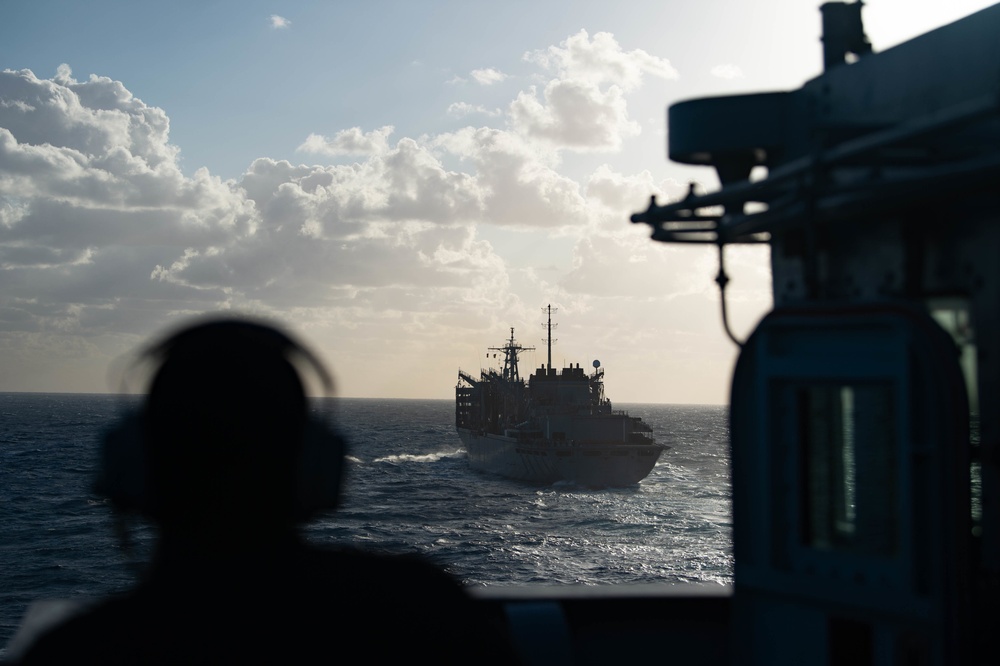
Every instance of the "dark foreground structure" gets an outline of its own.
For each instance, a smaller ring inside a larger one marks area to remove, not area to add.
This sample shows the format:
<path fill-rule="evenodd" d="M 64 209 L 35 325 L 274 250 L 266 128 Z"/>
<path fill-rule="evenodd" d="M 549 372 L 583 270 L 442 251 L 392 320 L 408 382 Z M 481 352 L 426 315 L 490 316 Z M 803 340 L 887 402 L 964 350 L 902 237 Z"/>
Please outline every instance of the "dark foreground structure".
<path fill-rule="evenodd" d="M 997 633 L 1000 569 L 1000 134 L 1000 4 L 884 52 L 871 54 L 857 4 L 829 3 L 823 6 L 825 72 L 796 91 L 689 100 L 669 109 L 669 156 L 676 161 L 715 167 L 722 188 L 637 214 L 632 221 L 650 224 L 656 241 L 706 243 L 719 247 L 723 321 L 726 328 L 723 248 L 732 243 L 770 244 L 775 307 L 742 345 L 731 394 L 735 583 L 730 595 L 689 593 L 550 599 L 522 606 L 566 633 L 535 631 L 536 645 L 552 651 L 565 636 L 563 656 L 578 663 L 667 661 L 680 664 L 824 665 L 989 664 L 1000 662 Z M 765 167 L 767 177 L 750 179 L 754 167 Z"/>

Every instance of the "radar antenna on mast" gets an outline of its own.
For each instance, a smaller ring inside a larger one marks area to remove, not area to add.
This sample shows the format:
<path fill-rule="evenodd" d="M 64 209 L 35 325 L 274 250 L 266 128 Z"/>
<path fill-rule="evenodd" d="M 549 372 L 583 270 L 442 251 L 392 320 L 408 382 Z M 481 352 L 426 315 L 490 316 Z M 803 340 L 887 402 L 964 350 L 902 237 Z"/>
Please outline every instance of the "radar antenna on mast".
<path fill-rule="evenodd" d="M 518 382 L 520 379 L 518 365 L 518 357 L 521 351 L 533 351 L 535 347 L 522 347 L 514 340 L 514 328 L 511 326 L 511 333 L 509 341 L 506 342 L 503 347 L 488 347 L 490 351 L 502 352 L 504 355 L 504 363 L 502 374 L 503 379 Z"/>
<path fill-rule="evenodd" d="M 547 313 L 548 316 L 547 323 L 542 325 L 546 327 L 547 333 L 547 337 L 543 341 L 547 343 L 547 349 L 548 353 L 547 358 L 547 370 L 551 370 L 552 365 L 551 363 L 552 343 L 558 341 L 552 337 L 552 330 L 557 324 L 552 324 L 552 313 L 557 312 L 557 308 L 553 308 L 550 303 L 546 308 L 542 308 L 543 313 Z"/>

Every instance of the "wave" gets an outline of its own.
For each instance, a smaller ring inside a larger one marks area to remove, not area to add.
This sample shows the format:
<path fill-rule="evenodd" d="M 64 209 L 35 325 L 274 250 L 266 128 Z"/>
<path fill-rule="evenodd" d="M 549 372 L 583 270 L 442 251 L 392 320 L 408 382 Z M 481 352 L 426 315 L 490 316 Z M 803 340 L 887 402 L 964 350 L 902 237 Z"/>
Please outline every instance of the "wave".
<path fill-rule="evenodd" d="M 407 462 L 432 463 L 445 459 L 461 458 L 466 455 L 463 449 L 458 449 L 450 452 L 446 451 L 426 454 L 394 454 L 376 458 L 371 462 L 378 463 L 388 462 L 392 463 Z"/>

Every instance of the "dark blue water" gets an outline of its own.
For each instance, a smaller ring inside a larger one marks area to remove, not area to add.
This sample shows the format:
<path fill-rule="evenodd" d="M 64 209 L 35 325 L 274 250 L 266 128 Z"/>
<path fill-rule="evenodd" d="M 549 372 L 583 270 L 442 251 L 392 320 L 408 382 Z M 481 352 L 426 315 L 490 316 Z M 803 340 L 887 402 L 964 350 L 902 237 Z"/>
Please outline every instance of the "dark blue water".
<path fill-rule="evenodd" d="M 586 490 L 567 485 L 535 487 L 470 471 L 453 426 L 454 408 L 452 401 L 335 399 L 315 403 L 318 410 L 331 410 L 351 445 L 348 487 L 341 510 L 308 526 L 309 538 L 320 543 L 348 543 L 382 550 L 421 553 L 470 586 L 552 585 L 571 584 L 595 585 L 660 582 L 724 584 L 732 581 L 731 527 L 726 408 L 715 406 L 619 405 L 651 424 L 656 440 L 670 445 L 648 478 L 631 489 Z M 37 599 L 97 597 L 131 586 L 148 550 L 153 535 L 147 525 L 131 524 L 131 550 L 124 554 L 109 507 L 91 491 L 99 432 L 130 402 L 128 398 L 104 395 L 0 393 L 0 647 L 10 640 L 29 602 Z"/>

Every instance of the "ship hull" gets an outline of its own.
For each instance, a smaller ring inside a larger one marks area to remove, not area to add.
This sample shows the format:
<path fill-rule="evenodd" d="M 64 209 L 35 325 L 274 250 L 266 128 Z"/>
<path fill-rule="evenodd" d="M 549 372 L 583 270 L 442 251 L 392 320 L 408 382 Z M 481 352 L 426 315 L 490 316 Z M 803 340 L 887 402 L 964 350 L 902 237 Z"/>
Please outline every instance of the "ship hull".
<path fill-rule="evenodd" d="M 484 434 L 459 427 L 457 431 L 468 453 L 470 464 L 473 469 L 521 481 L 549 485 L 560 481 L 587 487 L 625 487 L 637 484 L 649 474 L 665 447 L 657 444 L 595 443 L 579 443 L 541 439 L 524 440 L 496 434 Z"/>

